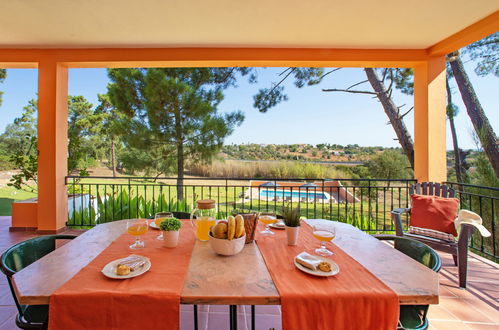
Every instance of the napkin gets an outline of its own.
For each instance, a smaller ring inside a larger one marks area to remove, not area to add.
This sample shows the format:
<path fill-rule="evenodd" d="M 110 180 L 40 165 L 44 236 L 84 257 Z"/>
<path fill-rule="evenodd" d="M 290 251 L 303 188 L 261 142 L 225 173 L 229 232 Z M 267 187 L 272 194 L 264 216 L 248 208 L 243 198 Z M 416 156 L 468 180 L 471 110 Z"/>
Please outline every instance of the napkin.
<path fill-rule="evenodd" d="M 147 260 L 143 257 L 138 255 L 130 255 L 120 261 L 119 265 L 124 265 L 129 267 L 131 271 L 133 271 L 144 266 L 145 265 Z"/>
<path fill-rule="evenodd" d="M 321 260 L 306 252 L 302 252 L 295 257 L 296 262 L 297 262 L 303 266 L 313 270 L 317 270 Z"/>

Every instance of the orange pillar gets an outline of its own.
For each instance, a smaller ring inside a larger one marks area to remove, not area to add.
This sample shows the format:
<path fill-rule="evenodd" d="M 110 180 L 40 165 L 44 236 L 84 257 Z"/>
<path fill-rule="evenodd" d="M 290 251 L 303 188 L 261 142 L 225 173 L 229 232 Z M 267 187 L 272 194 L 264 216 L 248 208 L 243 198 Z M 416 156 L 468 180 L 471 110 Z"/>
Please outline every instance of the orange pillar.
<path fill-rule="evenodd" d="M 417 65 L 414 69 L 414 97 L 415 113 L 414 117 L 415 155 L 415 170 L 414 176 L 419 181 L 430 181 L 439 182 L 446 181 L 447 177 L 446 158 L 446 90 L 445 83 L 446 75 L 445 56 L 431 57 L 427 62 Z"/>
<path fill-rule="evenodd" d="M 38 73 L 38 200 L 38 212 L 37 219 L 39 232 L 48 233 L 56 232 L 64 228 L 67 220 L 67 191 L 64 182 L 67 171 L 67 129 L 68 111 L 67 107 L 68 85 L 68 68 L 52 61 L 39 62 Z"/>

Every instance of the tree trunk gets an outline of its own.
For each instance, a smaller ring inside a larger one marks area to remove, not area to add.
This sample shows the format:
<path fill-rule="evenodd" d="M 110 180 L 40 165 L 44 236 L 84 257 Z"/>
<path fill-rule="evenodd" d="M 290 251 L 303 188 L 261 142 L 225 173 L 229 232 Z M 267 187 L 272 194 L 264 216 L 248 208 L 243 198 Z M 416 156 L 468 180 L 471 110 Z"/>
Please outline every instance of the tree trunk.
<path fill-rule="evenodd" d="M 448 79 L 446 79 L 447 99 L 447 114 L 449 121 L 450 125 L 453 144 L 454 153 L 455 167 L 457 182 L 464 183 L 462 169 L 463 171 L 462 165 L 459 147 L 458 148 L 458 143 L 454 120 L 454 114 L 451 91 L 449 85 Z"/>
<path fill-rule="evenodd" d="M 402 147 L 411 165 L 412 169 L 414 169 L 414 146 L 412 138 L 399 114 L 399 110 L 389 95 L 384 83 L 379 79 L 377 74 L 373 68 L 365 68 L 365 70 L 368 80 L 376 93 L 377 93 L 377 97 L 381 103 L 387 116 L 388 116 L 390 122 L 396 133 L 398 140 Z"/>
<path fill-rule="evenodd" d="M 111 162 L 113 177 L 116 177 L 116 159 L 115 144 L 115 140 L 114 136 L 112 136 L 111 141 Z"/>
<path fill-rule="evenodd" d="M 175 110 L 175 128 L 176 134 L 177 156 L 177 200 L 182 201 L 184 198 L 183 188 L 184 170 L 184 158 L 183 141 L 182 122 L 181 117 L 180 110 Z"/>
<path fill-rule="evenodd" d="M 497 177 L 499 177 L 499 151 L 497 138 L 489 121 L 484 112 L 466 72 L 458 53 L 456 52 L 450 60 L 450 64 L 456 81 L 469 116 L 472 122 L 481 144 L 494 170 Z"/>

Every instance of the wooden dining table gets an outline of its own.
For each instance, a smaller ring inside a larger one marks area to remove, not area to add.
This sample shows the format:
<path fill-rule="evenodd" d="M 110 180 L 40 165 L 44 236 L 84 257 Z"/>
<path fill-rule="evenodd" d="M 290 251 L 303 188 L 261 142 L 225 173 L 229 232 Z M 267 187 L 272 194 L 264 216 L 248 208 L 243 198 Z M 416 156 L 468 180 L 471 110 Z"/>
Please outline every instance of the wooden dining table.
<path fill-rule="evenodd" d="M 262 256 L 255 242 L 246 245 L 242 252 L 234 256 L 226 257 L 216 255 L 211 249 L 208 242 L 197 241 L 194 247 L 180 299 L 181 304 L 203 305 L 280 305 L 280 297 Z M 334 243 L 362 265 L 396 293 L 401 305 L 421 305 L 438 303 L 439 282 L 437 273 L 375 238 L 348 224 L 317 219 L 318 220 L 305 220 L 310 224 L 319 221 L 336 226 L 336 236 Z M 49 304 L 51 295 L 97 256 L 117 238 L 126 231 L 126 219 L 97 225 L 15 274 L 13 284 L 19 302 L 26 305 Z"/>

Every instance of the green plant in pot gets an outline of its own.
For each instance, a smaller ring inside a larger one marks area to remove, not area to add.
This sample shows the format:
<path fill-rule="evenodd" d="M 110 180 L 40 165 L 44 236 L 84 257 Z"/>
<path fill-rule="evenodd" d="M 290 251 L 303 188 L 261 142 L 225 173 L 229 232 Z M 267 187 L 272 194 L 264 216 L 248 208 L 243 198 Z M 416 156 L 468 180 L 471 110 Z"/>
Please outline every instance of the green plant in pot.
<path fill-rule="evenodd" d="M 172 248 L 177 246 L 179 238 L 179 232 L 182 225 L 181 221 L 176 218 L 167 218 L 160 223 L 160 228 L 163 232 L 164 241 L 163 245 L 166 247 Z"/>
<path fill-rule="evenodd" d="M 300 210 L 298 207 L 293 208 L 289 206 L 285 206 L 282 211 L 283 221 L 284 222 L 288 245 L 297 245 L 298 236 L 299 232 L 301 219 Z"/>

